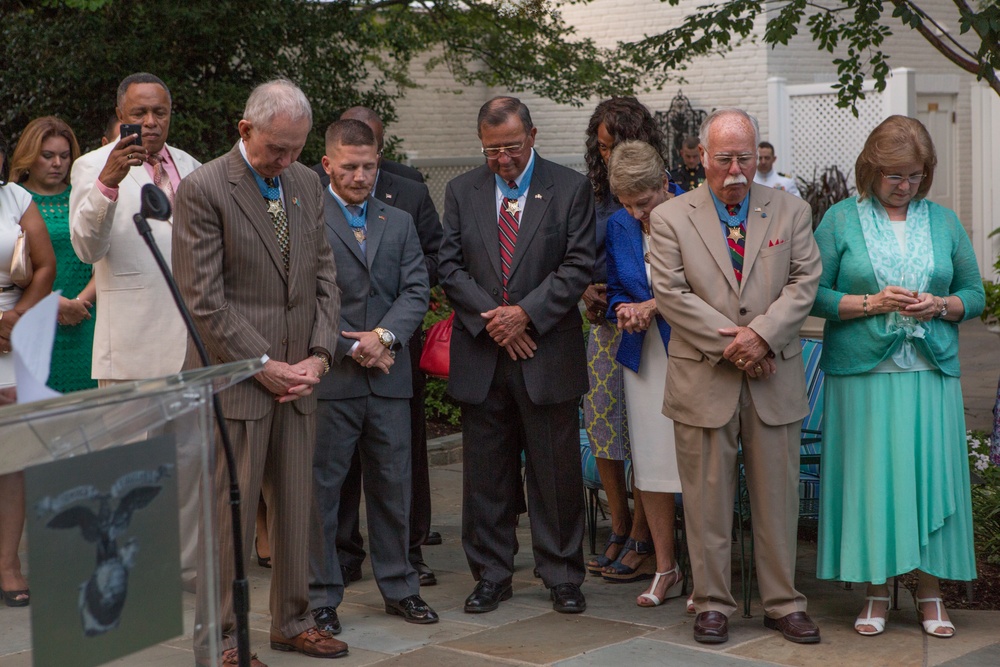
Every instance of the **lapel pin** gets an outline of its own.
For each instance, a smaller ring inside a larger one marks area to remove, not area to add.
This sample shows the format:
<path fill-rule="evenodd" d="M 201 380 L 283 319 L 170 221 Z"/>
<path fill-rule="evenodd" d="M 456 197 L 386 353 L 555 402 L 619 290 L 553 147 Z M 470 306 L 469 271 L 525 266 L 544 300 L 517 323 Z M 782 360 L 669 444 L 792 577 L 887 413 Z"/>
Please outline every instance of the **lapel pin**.
<path fill-rule="evenodd" d="M 540 194 L 536 194 L 534 198 L 537 199 L 543 199 L 542 195 L 539 193 Z"/>
<path fill-rule="evenodd" d="M 378 219 L 384 221 L 387 219 L 384 216 L 380 215 L 379 214 Z"/>
<path fill-rule="evenodd" d="M 767 214 L 763 212 L 762 211 L 761 216 L 762 218 L 766 218 L 767 216 Z"/>
<path fill-rule="evenodd" d="M 292 200 L 293 205 L 298 206 L 299 206 L 299 201 L 298 197 L 293 197 Z"/>
<path fill-rule="evenodd" d="M 392 194 L 390 193 L 386 193 L 385 196 L 386 199 L 392 199 Z"/>
<path fill-rule="evenodd" d="M 762 208 L 758 207 L 756 207 L 755 209 L 754 207 L 754 212 L 762 212 Z"/>

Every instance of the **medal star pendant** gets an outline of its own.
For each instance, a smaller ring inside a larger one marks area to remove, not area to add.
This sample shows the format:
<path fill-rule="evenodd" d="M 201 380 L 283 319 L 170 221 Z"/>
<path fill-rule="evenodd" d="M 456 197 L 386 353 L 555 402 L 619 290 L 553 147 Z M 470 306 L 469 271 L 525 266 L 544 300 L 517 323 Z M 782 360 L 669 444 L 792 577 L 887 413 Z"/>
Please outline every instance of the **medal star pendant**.
<path fill-rule="evenodd" d="M 363 243 L 366 239 L 366 230 L 363 228 L 352 228 L 352 231 L 358 243 Z"/>
<path fill-rule="evenodd" d="M 268 205 L 268 213 L 273 216 L 277 214 L 281 209 L 281 204 L 279 198 L 274 200 L 269 200 Z"/>
<path fill-rule="evenodd" d="M 508 213 L 512 215 L 516 215 L 519 211 L 519 206 L 517 200 L 508 200 L 506 204 L 506 209 Z"/>
<path fill-rule="evenodd" d="M 731 241 L 732 240 L 737 242 L 743 239 L 744 237 L 739 227 L 730 227 L 728 237 Z"/>

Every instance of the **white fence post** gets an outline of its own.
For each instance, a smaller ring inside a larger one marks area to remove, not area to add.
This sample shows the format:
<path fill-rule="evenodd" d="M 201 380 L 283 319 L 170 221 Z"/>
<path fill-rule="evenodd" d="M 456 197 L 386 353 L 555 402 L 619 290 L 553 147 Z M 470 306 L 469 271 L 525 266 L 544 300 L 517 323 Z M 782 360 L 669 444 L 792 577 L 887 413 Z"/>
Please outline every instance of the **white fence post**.
<path fill-rule="evenodd" d="M 916 114 L 916 71 L 908 68 L 897 68 L 892 70 L 886 81 L 886 86 L 883 96 L 883 110 L 886 118 L 892 115 L 901 115 L 914 118 Z"/>
<path fill-rule="evenodd" d="M 768 139 L 775 147 L 777 158 L 774 169 L 778 169 L 779 164 L 784 168 L 778 171 L 789 171 L 792 163 L 789 98 L 786 79 L 782 77 L 771 77 L 767 79 L 768 93 Z"/>
<path fill-rule="evenodd" d="M 1000 249 L 1000 235 L 991 238 L 987 237 L 993 229 L 1000 227 L 1000 189 L 995 182 L 996 175 L 1000 174 L 1000 98 L 985 83 L 975 82 L 971 86 L 972 152 L 972 184 L 973 206 L 972 241 L 983 277 L 987 279 L 1000 277 L 994 274 L 992 266 Z"/>

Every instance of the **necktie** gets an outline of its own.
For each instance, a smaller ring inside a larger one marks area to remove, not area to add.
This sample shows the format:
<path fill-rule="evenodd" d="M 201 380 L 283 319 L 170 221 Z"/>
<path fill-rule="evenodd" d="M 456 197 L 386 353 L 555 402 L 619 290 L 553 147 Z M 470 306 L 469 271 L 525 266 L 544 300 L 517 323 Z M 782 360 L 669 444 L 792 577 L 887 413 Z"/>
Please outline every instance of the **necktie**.
<path fill-rule="evenodd" d="M 287 273 L 289 269 L 289 233 L 287 217 L 280 198 L 280 191 L 274 178 L 264 178 L 265 183 L 270 190 L 265 197 L 268 203 L 268 212 L 272 219 L 278 243 L 282 253 L 284 267 Z"/>
<path fill-rule="evenodd" d="M 169 175 L 166 170 L 164 164 L 164 158 L 159 154 L 150 154 L 147 158 L 153 169 L 153 183 L 164 192 L 172 205 L 174 198 L 174 190 Z"/>
<path fill-rule="evenodd" d="M 507 287 L 519 224 L 519 216 L 520 212 L 517 200 L 504 197 L 501 204 L 498 222 L 498 234 L 502 271 L 503 293 L 503 305 L 509 305 L 509 298 Z M 516 188 L 516 184 L 513 180 L 507 184 L 512 188 Z"/>
<path fill-rule="evenodd" d="M 730 226 L 727 241 L 729 248 L 734 271 L 738 284 L 742 282 L 742 273 L 744 258 L 745 234 L 745 222 L 741 222 L 738 227 Z M 741 205 L 737 204 L 735 205 L 727 205 L 726 210 L 730 216 L 737 216 Z"/>

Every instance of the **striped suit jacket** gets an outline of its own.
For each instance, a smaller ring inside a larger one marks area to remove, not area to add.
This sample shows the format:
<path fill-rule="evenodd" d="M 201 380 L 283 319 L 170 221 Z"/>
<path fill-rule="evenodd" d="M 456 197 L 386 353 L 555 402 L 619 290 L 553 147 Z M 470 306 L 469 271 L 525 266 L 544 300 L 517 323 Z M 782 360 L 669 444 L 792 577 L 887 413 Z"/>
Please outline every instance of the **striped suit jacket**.
<path fill-rule="evenodd" d="M 173 271 L 213 364 L 266 356 L 294 365 L 318 347 L 331 353 L 335 348 L 340 302 L 333 255 L 324 233 L 322 191 L 317 176 L 301 163 L 293 163 L 280 175 L 290 235 L 290 267 L 286 276 L 282 256 L 267 205 L 237 144 L 230 152 L 208 163 L 185 179 L 177 191 L 173 241 Z M 261 418 L 273 407 L 275 397 L 256 380 L 247 380 L 219 394 L 226 418 L 252 420 Z M 314 394 L 293 402 L 298 411 L 307 415 L 316 409 L 316 398 Z M 184 369 L 202 366 L 192 343 L 188 346 Z"/>

